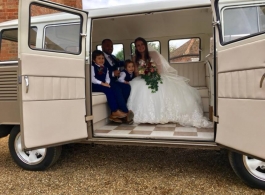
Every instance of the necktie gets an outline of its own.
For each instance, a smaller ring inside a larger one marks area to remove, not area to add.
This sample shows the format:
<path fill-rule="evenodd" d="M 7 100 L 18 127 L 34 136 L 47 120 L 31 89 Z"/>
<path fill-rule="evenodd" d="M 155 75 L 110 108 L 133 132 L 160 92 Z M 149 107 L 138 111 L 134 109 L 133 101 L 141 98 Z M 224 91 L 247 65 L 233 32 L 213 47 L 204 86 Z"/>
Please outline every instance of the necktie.
<path fill-rule="evenodd" d="M 114 65 L 115 65 L 113 57 L 110 55 L 108 56 L 111 62 L 112 67 Z"/>

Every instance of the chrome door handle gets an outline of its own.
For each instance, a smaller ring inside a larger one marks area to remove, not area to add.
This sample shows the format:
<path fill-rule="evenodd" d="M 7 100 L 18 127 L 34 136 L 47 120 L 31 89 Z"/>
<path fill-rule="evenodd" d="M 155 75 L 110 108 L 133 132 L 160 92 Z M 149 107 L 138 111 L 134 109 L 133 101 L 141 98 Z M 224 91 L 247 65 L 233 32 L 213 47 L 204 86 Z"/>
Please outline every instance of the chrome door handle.
<path fill-rule="evenodd" d="M 29 89 L 29 81 L 28 76 L 24 76 L 25 81 L 26 85 L 26 93 L 28 93 Z"/>

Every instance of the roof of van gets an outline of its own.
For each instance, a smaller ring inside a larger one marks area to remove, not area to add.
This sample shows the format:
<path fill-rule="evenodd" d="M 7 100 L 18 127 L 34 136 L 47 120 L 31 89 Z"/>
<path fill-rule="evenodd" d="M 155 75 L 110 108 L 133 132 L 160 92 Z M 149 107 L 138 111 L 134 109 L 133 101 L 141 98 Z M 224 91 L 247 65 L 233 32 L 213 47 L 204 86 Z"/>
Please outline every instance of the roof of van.
<path fill-rule="evenodd" d="M 137 13 L 145 13 L 157 11 L 169 10 L 186 8 L 195 7 L 210 6 L 210 0 L 166 0 L 164 1 L 159 1 L 149 2 L 137 4 L 122 5 L 109 7 L 105 8 L 89 9 L 84 10 L 88 12 L 89 12 L 89 17 L 93 18 L 120 15 L 125 15 Z M 54 14 L 50 14 L 38 16 L 35 16 L 32 22 L 37 22 L 54 21 L 64 21 L 68 19 L 68 20 L 75 19 L 74 15 L 70 14 L 61 13 L 58 13 Z M 0 27 L 8 27 L 17 26 L 18 20 L 16 19 L 17 20 L 12 20 L 0 23 Z"/>
<path fill-rule="evenodd" d="M 84 10 L 89 12 L 89 17 L 104 17 L 108 16 L 121 15 L 137 13 L 149 12 L 158 11 L 169 10 L 185 8 L 193 7 L 210 6 L 210 0 L 166 0 L 162 1 L 156 1 L 143 3 L 133 4 L 114 6 L 110 7 L 93 9 L 90 9 Z"/>

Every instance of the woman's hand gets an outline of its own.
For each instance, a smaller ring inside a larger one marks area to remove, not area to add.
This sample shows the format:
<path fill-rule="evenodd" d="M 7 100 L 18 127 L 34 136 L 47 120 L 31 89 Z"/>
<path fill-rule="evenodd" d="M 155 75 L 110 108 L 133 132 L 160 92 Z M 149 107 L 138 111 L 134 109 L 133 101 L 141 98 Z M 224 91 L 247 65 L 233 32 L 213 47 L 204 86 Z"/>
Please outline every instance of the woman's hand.
<path fill-rule="evenodd" d="M 111 86 L 107 83 L 102 82 L 101 85 L 107 87 L 111 88 L 109 87 Z"/>
<path fill-rule="evenodd" d="M 134 64 L 134 70 L 135 76 L 138 76 L 139 75 L 138 64 L 135 60 L 135 56 L 132 56 L 132 60 Z"/>

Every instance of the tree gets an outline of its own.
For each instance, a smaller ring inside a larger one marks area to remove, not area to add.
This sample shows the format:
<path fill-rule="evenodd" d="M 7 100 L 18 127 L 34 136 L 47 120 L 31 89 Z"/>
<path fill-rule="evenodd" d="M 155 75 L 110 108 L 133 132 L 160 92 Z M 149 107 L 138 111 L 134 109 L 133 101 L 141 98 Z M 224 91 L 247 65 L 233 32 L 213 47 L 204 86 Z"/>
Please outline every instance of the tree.
<path fill-rule="evenodd" d="M 156 50 L 160 53 L 160 46 L 159 42 L 158 44 L 154 42 L 148 42 L 148 45 L 155 49 Z M 114 56 L 120 60 L 124 60 L 124 52 L 122 48 L 121 50 Z M 131 50 L 134 55 L 135 52 L 135 46 L 133 42 L 131 45 Z"/>
<path fill-rule="evenodd" d="M 124 54 L 123 49 L 119 51 L 115 56 L 117 59 L 118 57 L 118 59 L 123 61 L 124 59 Z"/>

